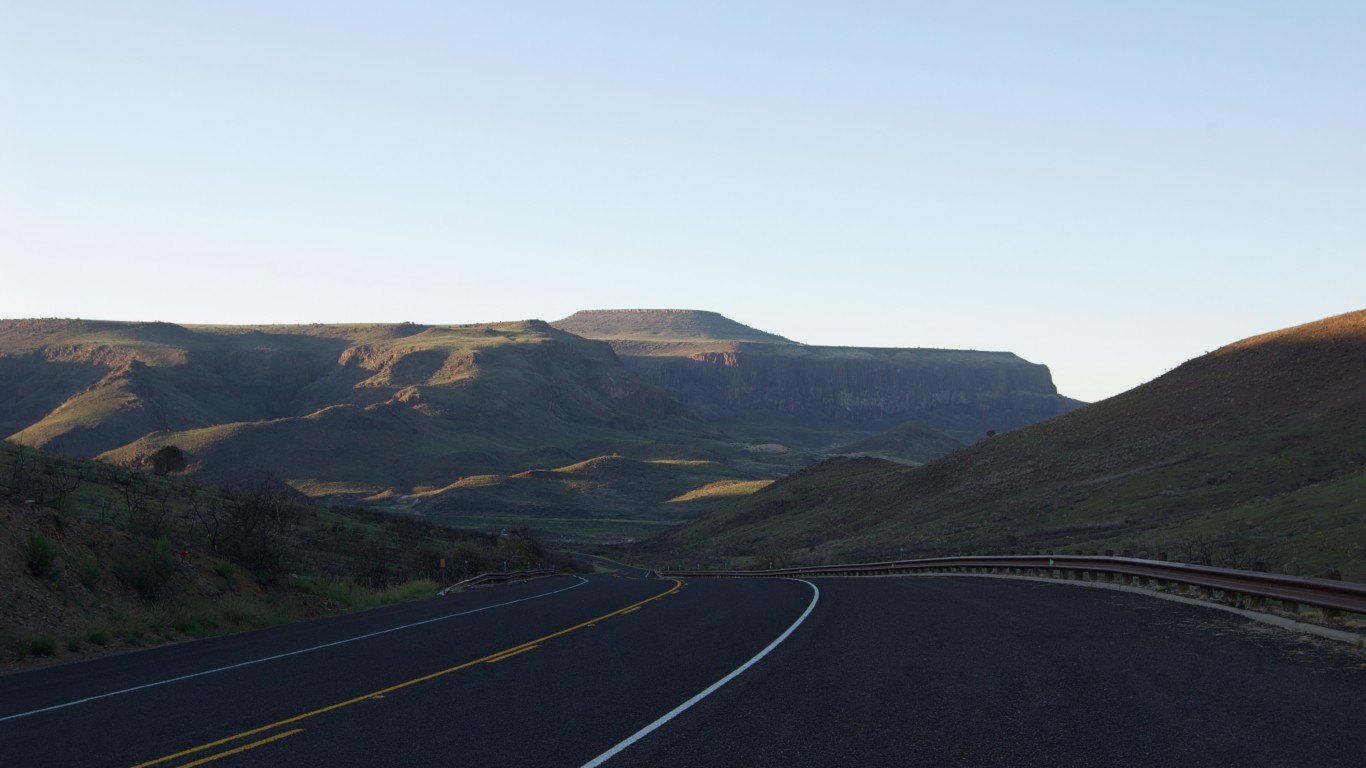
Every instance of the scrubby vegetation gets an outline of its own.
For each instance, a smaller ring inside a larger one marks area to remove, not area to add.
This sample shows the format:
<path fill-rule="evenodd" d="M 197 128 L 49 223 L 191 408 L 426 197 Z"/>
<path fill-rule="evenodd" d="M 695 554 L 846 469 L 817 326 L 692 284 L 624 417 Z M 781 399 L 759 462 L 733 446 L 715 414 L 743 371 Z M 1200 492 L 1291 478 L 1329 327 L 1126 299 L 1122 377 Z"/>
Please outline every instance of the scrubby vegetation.
<path fill-rule="evenodd" d="M 355 507 L 331 507 L 315 504 L 267 475 L 233 489 L 196 484 L 160 463 L 145 471 L 53 455 L 0 442 L 0 571 L 15 587 L 0 598 L 0 661 L 65 655 L 120 645 L 138 645 L 261 627 L 338 610 L 359 609 L 427 596 L 468 574 L 531 567 L 575 568 L 569 559 L 548 551 L 523 529 L 488 535 Z"/>

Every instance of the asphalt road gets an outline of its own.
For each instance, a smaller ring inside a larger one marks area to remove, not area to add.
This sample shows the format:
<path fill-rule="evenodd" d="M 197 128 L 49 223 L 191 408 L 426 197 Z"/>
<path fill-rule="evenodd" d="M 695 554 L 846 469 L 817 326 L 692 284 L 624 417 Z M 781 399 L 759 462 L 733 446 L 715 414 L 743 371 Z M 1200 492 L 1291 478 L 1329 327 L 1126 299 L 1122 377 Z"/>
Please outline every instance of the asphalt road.
<path fill-rule="evenodd" d="M 1366 660 L 1356 650 L 1303 639 L 1220 613 L 1122 593 L 1002 579 L 932 577 L 795 580 L 660 580 L 611 575 L 549 579 L 485 589 L 316 622 L 185 644 L 0 678 L 0 766 L 581 766 L 604 758 L 609 766 L 994 765 L 1294 766 L 1361 765 L 1366 746 Z"/>

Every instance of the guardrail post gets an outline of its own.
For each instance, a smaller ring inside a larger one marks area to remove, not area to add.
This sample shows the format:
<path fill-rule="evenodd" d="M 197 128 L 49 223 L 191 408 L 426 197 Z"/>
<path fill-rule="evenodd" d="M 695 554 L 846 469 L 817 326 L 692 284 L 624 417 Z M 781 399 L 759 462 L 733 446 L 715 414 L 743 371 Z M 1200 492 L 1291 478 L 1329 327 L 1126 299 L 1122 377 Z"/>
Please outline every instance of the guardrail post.
<path fill-rule="evenodd" d="M 1321 609 L 1322 615 L 1324 619 L 1335 619 L 1340 617 L 1341 613 L 1335 609 L 1325 607 Z M 1342 577 L 1341 572 L 1336 569 L 1330 569 L 1325 573 L 1324 578 L 1332 580 L 1341 581 Z"/>

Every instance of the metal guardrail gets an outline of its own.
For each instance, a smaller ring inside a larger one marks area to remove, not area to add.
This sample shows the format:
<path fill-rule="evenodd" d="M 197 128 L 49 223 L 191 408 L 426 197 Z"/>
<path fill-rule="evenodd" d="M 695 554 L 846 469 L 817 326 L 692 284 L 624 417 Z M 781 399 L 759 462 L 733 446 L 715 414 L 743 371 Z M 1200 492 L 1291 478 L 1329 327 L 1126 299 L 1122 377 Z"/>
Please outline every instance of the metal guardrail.
<path fill-rule="evenodd" d="M 1245 601 L 1253 608 L 1263 608 L 1267 599 L 1279 601 L 1286 610 L 1295 612 L 1301 604 L 1329 610 L 1366 614 L 1366 584 L 1329 579 L 1275 574 L 1201 565 L 1117 557 L 1042 555 L 1038 556 L 953 557 L 873 563 L 815 566 L 745 571 L 668 570 L 661 573 L 665 576 L 688 577 L 760 577 L 890 575 L 905 573 L 973 573 L 1023 575 L 1147 586 L 1172 586 L 1180 593 L 1196 589 L 1204 597 L 1221 591 L 1224 602 L 1235 603 Z"/>
<path fill-rule="evenodd" d="M 556 575 L 558 571 L 554 569 L 542 569 L 521 570 L 503 573 L 486 573 L 478 575 L 454 584 L 441 590 L 439 594 L 443 595 L 451 591 L 463 588 L 489 584 L 501 583 L 510 581 Z"/>

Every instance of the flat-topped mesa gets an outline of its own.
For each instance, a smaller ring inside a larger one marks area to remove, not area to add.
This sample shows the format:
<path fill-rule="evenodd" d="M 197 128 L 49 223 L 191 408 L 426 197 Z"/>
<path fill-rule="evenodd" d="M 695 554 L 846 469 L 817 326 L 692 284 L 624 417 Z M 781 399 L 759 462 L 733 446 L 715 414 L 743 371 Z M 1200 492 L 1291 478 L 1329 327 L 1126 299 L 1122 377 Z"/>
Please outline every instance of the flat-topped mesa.
<path fill-rule="evenodd" d="M 700 417 L 723 428 L 746 432 L 778 426 L 819 431 L 834 425 L 851 430 L 883 430 L 910 420 L 944 430 L 969 443 L 981 438 L 989 430 L 1001 432 L 1072 410 L 1082 403 L 1058 395 L 1047 366 L 1031 363 L 1009 352 L 902 348 L 829 347 L 804 345 L 734 322 L 716 313 L 690 310 L 612 310 L 581 312 L 551 325 L 566 331 L 608 342 L 626 366 L 672 392 Z"/>
<path fill-rule="evenodd" d="M 744 325 L 711 311 L 670 309 L 619 309 L 615 310 L 583 310 L 550 325 L 586 338 L 614 341 L 691 342 L 703 340 L 745 341 L 792 344 L 789 339 Z"/>

